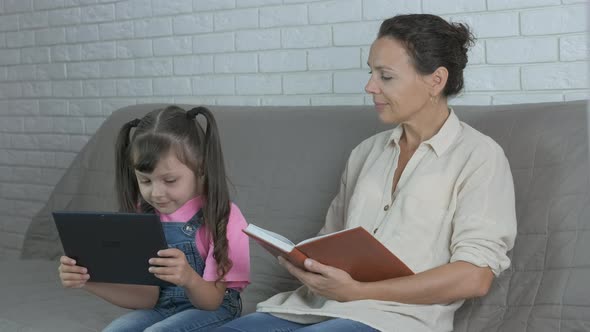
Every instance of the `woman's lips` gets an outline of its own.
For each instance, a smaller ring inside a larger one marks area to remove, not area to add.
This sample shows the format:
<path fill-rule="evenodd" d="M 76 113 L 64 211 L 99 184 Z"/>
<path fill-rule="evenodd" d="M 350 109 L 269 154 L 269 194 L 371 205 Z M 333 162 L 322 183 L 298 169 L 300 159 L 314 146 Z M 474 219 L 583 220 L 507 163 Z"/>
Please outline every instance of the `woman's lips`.
<path fill-rule="evenodd" d="M 386 103 L 381 103 L 375 102 L 374 105 L 375 105 L 375 109 L 380 112 L 384 110 L 387 105 Z"/>

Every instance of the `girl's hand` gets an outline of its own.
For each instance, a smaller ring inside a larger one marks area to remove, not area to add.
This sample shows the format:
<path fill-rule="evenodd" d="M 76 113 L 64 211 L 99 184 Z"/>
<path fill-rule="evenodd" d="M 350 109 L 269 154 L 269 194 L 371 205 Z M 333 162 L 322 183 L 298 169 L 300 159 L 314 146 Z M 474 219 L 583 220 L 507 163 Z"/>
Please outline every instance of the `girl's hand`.
<path fill-rule="evenodd" d="M 185 287 L 195 278 L 201 278 L 189 264 L 184 253 L 180 250 L 175 248 L 170 248 L 158 251 L 159 258 L 150 258 L 149 263 L 155 266 L 149 267 L 149 272 L 153 273 L 157 278 L 174 284 L 181 287 Z"/>
<path fill-rule="evenodd" d="M 304 284 L 314 293 L 332 300 L 343 302 L 351 301 L 356 299 L 356 294 L 361 283 L 355 280 L 345 271 L 323 264 L 311 259 L 306 259 L 304 265 L 307 270 L 301 269 L 279 256 L 279 263 L 283 266 L 294 276 Z"/>
<path fill-rule="evenodd" d="M 58 268 L 59 274 L 60 279 L 63 287 L 68 288 L 81 288 L 85 286 L 87 281 L 90 277 L 86 268 L 82 267 L 76 265 L 76 261 L 66 256 L 61 256 L 60 260 L 60 264 Z"/>

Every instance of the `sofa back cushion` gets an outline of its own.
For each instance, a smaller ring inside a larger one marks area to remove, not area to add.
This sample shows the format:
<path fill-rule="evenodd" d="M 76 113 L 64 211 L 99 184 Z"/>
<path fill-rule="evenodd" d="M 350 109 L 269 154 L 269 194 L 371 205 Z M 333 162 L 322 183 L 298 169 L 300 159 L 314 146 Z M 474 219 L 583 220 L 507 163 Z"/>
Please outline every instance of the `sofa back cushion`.
<path fill-rule="evenodd" d="M 455 331 L 590 331 L 590 255 L 590 212 L 588 148 L 588 121 L 585 101 L 565 103 L 560 103 L 470 108 L 470 112 L 460 113 L 461 118 L 500 143 L 509 159 L 515 185 L 518 233 L 514 248 L 510 253 L 513 265 L 494 281 L 493 289 L 486 297 L 466 302 L 456 315 Z"/>

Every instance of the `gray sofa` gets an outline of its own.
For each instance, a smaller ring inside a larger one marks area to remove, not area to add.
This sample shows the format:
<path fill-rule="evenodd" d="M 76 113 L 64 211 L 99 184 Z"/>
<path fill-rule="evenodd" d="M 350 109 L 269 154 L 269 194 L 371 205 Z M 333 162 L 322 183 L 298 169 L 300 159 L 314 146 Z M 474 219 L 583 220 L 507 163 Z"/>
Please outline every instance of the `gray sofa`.
<path fill-rule="evenodd" d="M 516 190 L 518 222 L 518 236 L 515 247 L 511 252 L 512 266 L 497 279 L 487 297 L 467 301 L 456 315 L 455 331 L 590 331 L 590 214 L 586 102 L 559 103 L 511 106 L 454 107 L 460 118 L 493 138 L 503 146 L 512 168 Z M 387 128 L 380 124 L 371 107 L 211 107 L 218 118 L 233 198 L 250 222 L 279 232 L 296 241 L 314 235 L 322 225 L 325 212 L 334 194 L 349 151 L 366 137 Z M 47 204 L 34 218 L 28 230 L 20 260 L 2 262 L 0 313 L 0 331 L 98 331 L 114 318 L 126 312 L 82 291 L 62 289 L 58 281 L 55 260 L 62 252 L 50 214 L 51 210 L 114 210 L 113 143 L 120 124 L 160 106 L 151 104 L 124 108 L 112 114 L 83 149 L 55 188 Z M 244 314 L 253 311 L 256 303 L 279 291 L 294 289 L 298 284 L 264 250 L 251 243 L 252 283 L 244 293 Z"/>

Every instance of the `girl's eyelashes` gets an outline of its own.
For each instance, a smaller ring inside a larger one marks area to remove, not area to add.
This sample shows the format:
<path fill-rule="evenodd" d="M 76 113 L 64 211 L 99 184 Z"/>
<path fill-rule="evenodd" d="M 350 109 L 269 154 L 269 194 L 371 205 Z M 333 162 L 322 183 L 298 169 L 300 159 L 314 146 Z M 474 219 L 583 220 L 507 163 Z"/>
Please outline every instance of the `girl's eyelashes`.
<path fill-rule="evenodd" d="M 138 181 L 142 184 L 148 184 L 152 181 L 151 180 L 143 178 L 138 178 Z M 172 184 L 176 182 L 178 180 L 176 179 L 164 179 L 164 182 L 168 184 Z"/>

